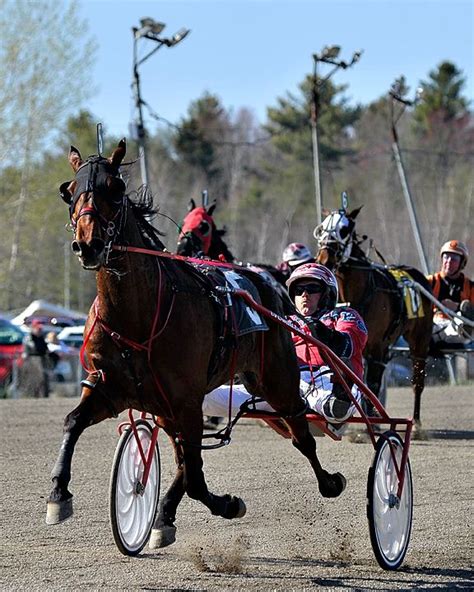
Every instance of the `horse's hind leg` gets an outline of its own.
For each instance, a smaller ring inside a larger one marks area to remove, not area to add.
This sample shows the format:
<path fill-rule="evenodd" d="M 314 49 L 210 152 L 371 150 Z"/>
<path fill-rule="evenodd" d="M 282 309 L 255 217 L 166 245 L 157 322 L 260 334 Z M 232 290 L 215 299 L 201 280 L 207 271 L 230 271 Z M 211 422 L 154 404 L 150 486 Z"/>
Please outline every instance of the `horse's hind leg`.
<path fill-rule="evenodd" d="M 70 517 L 73 513 L 72 500 L 72 495 L 67 488 L 71 478 L 71 464 L 76 442 L 84 429 L 107 418 L 112 417 L 112 413 L 105 403 L 104 397 L 98 396 L 99 392 L 94 392 L 88 396 L 84 396 L 83 390 L 83 397 L 79 405 L 70 413 L 66 417 L 64 423 L 63 438 L 59 454 L 51 474 L 53 488 L 48 498 L 46 524 L 56 524 Z"/>
<path fill-rule="evenodd" d="M 276 364 L 273 368 L 265 368 L 262 384 L 254 384 L 255 391 L 267 401 L 284 419 L 290 430 L 293 445 L 308 459 L 315 473 L 318 483 L 319 490 L 323 497 L 338 497 L 346 487 L 346 481 L 341 473 L 330 474 L 321 467 L 316 451 L 316 442 L 310 431 L 305 415 L 305 403 L 299 394 L 299 371 L 296 367 L 290 372 L 290 367 L 282 363 L 281 365 Z M 247 382 L 251 382 L 251 375 L 246 375 Z"/>
<path fill-rule="evenodd" d="M 323 497 L 338 497 L 344 490 L 346 486 L 346 480 L 342 474 L 338 472 L 331 474 L 323 469 L 316 452 L 316 442 L 309 430 L 308 423 L 305 417 L 298 418 L 284 418 L 290 430 L 292 437 L 292 442 L 296 449 L 300 451 L 309 461 L 315 473 L 318 483 L 319 491 Z"/>
<path fill-rule="evenodd" d="M 193 499 L 200 501 L 210 509 L 212 514 L 220 516 L 229 519 L 241 517 L 245 514 L 246 508 L 244 502 L 238 497 L 227 495 L 220 496 L 209 492 L 204 478 L 202 457 L 200 449 L 203 430 L 203 420 L 201 406 L 200 408 L 193 411 L 188 408 L 188 415 L 182 423 L 184 466 L 184 487 L 187 495 Z"/>
<path fill-rule="evenodd" d="M 187 495 L 193 499 L 201 501 L 205 506 L 209 508 L 212 514 L 229 519 L 238 518 L 244 516 L 246 512 L 246 506 L 242 499 L 228 494 L 224 495 L 217 495 L 210 492 L 205 481 L 202 467 L 203 463 L 201 453 L 199 449 L 193 446 L 184 446 L 185 470 L 185 488 Z"/>
<path fill-rule="evenodd" d="M 417 432 L 419 437 L 424 437 L 421 430 L 421 397 L 425 384 L 425 378 L 426 360 L 428 356 L 429 344 L 431 337 L 432 326 L 429 317 L 421 324 L 417 323 L 421 320 L 417 319 L 412 328 L 403 334 L 409 345 L 410 351 L 410 357 L 412 361 L 412 375 L 411 382 L 413 386 L 414 398 L 414 408 L 413 417 L 415 424 L 415 432 Z"/>

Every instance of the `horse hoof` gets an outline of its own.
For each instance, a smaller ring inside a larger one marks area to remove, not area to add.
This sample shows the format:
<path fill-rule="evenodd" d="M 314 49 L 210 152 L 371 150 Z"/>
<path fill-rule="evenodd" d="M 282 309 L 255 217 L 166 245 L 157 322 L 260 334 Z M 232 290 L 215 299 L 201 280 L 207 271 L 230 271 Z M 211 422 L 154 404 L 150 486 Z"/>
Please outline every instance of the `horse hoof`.
<path fill-rule="evenodd" d="M 238 503 L 238 509 L 237 513 L 235 517 L 238 518 L 239 518 L 243 517 L 246 513 L 246 505 L 242 499 L 238 498 L 236 498 L 236 499 Z"/>
<path fill-rule="evenodd" d="M 327 479 L 325 483 L 319 485 L 319 491 L 323 497 L 332 498 L 338 497 L 342 493 L 346 487 L 347 482 L 344 476 L 339 472 L 333 474 L 327 474 Z"/>
<path fill-rule="evenodd" d="M 246 506 L 243 500 L 235 496 L 226 495 L 225 497 L 226 501 L 226 505 L 224 511 L 221 515 L 227 519 L 242 518 L 246 513 Z"/>
<path fill-rule="evenodd" d="M 176 526 L 165 526 L 161 528 L 152 528 L 151 535 L 149 541 L 149 549 L 155 549 L 162 548 L 170 545 L 174 543 L 176 539 Z"/>
<path fill-rule="evenodd" d="M 51 525 L 60 523 L 69 518 L 73 515 L 73 509 L 72 498 L 63 501 L 57 502 L 47 502 L 46 524 Z"/>

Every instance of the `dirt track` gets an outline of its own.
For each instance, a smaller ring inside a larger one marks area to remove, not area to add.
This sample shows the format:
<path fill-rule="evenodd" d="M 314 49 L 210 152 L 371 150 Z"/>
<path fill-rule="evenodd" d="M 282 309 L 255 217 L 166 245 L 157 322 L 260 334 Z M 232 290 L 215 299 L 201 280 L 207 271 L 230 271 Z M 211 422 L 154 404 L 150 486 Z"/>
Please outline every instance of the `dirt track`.
<path fill-rule="evenodd" d="M 289 442 L 253 421 L 242 421 L 235 430 L 232 444 L 224 449 L 204 453 L 205 469 L 211 491 L 241 495 L 248 507 L 244 519 L 229 522 L 210 515 L 205 507 L 186 498 L 180 507 L 176 544 L 155 553 L 146 548 L 138 559 L 121 556 L 113 541 L 108 518 L 108 480 L 117 438 L 114 419 L 86 431 L 78 443 L 73 469 L 74 517 L 59 526 L 45 526 L 45 506 L 50 487 L 49 477 L 61 439 L 63 417 L 76 403 L 76 399 L 36 399 L 0 400 L 1 513 L 0 590 L 210 590 L 294 591 L 313 590 L 470 590 L 474 588 L 472 573 L 473 429 L 474 409 L 472 387 L 431 387 L 425 390 L 423 412 L 430 440 L 412 443 L 410 455 L 414 481 L 414 520 L 412 538 L 404 566 L 397 572 L 384 572 L 378 566 L 372 553 L 365 512 L 367 472 L 374 452 L 370 444 L 334 443 L 326 438 L 317 438 L 322 464 L 331 471 L 340 470 L 348 479 L 348 488 L 338 500 L 321 499 L 310 467 Z M 394 415 L 410 416 L 412 401 L 410 389 L 390 389 L 387 408 Z M 166 486 L 174 469 L 168 445 L 161 447 Z"/>

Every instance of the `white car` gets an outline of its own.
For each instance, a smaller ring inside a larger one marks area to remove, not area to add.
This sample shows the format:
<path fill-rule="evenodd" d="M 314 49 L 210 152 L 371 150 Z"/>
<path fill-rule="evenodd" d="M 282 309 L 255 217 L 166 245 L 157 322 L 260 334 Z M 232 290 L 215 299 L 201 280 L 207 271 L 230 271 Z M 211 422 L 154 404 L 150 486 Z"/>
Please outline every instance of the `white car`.
<path fill-rule="evenodd" d="M 85 328 L 84 324 L 79 326 L 67 327 L 61 330 L 57 337 L 58 337 L 59 341 L 71 347 L 79 349 L 81 348 L 84 338 L 84 332 Z"/>

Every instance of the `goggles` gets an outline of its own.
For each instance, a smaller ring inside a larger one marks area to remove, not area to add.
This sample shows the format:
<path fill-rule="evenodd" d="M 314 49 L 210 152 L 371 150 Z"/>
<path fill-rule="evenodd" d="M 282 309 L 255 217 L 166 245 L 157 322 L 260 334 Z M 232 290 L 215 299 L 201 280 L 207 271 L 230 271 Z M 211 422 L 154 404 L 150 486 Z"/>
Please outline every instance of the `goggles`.
<path fill-rule="evenodd" d="M 315 294 L 324 292 L 325 288 L 319 284 L 315 283 L 310 283 L 308 284 L 299 284 L 294 287 L 294 292 L 295 296 L 301 296 L 305 292 L 309 294 Z"/>

